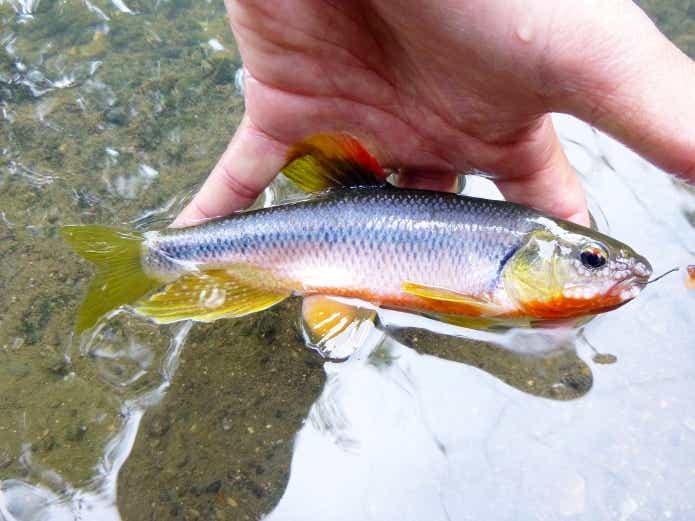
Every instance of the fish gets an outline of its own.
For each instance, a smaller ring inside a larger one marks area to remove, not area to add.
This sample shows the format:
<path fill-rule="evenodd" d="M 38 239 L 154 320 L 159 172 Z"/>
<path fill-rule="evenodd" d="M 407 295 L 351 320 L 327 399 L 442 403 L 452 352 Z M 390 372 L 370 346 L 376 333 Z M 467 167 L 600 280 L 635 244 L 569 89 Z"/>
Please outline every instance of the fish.
<path fill-rule="evenodd" d="M 77 316 L 75 328 L 78 334 L 93 327 L 104 314 L 127 305 L 138 313 L 160 324 L 189 320 L 208 322 L 263 311 L 293 295 L 304 296 L 303 317 L 319 337 L 342 331 L 353 321 L 373 318 L 375 308 L 389 308 L 425 315 L 451 324 L 475 327 L 543 325 L 584 318 L 618 308 L 637 297 L 653 272 L 648 260 L 620 241 L 592 229 L 552 217 L 524 205 L 441 192 L 397 188 L 388 182 L 388 172 L 354 136 L 344 133 L 311 135 L 290 148 L 282 173 L 308 196 L 287 204 L 246 211 L 185 228 L 139 232 L 94 225 L 70 225 L 62 227 L 62 235 L 78 254 L 96 265 L 96 273 Z M 371 312 L 364 307 L 334 303 L 336 297 L 369 303 Z"/>

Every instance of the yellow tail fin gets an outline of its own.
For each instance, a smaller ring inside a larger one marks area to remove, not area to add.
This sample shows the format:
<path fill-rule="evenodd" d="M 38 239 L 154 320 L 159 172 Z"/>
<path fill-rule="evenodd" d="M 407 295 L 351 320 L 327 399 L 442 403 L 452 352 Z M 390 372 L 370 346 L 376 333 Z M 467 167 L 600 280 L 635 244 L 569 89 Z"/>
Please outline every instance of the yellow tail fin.
<path fill-rule="evenodd" d="M 78 254 L 96 265 L 96 274 L 90 285 L 86 296 L 78 312 L 75 330 L 79 333 L 94 326 L 98 319 L 106 313 L 122 305 L 134 303 L 144 295 L 160 286 L 162 283 L 146 275 L 141 262 L 141 247 L 143 235 L 136 232 L 126 232 L 108 227 L 86 225 L 88 226 L 65 226 L 60 230 L 64 239 Z"/>

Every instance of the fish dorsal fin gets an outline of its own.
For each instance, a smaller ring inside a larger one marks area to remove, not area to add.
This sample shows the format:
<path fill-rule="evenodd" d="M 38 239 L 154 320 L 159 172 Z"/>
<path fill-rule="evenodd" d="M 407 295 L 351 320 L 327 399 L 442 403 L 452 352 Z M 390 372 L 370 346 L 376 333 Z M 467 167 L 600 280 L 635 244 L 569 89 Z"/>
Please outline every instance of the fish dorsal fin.
<path fill-rule="evenodd" d="M 471 312 L 479 316 L 494 316 L 501 313 L 501 308 L 488 298 L 474 295 L 463 294 L 444 288 L 437 287 L 411 282 L 404 282 L 401 287 L 404 292 L 423 298 L 458 304 L 465 308 L 470 308 Z"/>
<path fill-rule="evenodd" d="M 307 192 L 319 192 L 332 188 L 362 186 L 379 186 L 385 184 L 386 175 L 375 158 L 369 153 L 357 139 L 345 133 L 332 133 L 330 134 L 315 134 L 292 146 L 287 156 L 286 163 L 282 170 L 285 176 L 301 189 Z"/>
<path fill-rule="evenodd" d="M 254 286 L 236 279 L 229 273 L 223 270 L 214 270 L 187 274 L 168 284 L 160 291 L 148 298 L 140 301 L 135 306 L 135 310 L 159 323 L 170 323 L 188 319 L 203 322 L 210 322 L 221 318 L 241 316 L 266 309 L 290 296 L 290 291 L 268 289 Z"/>

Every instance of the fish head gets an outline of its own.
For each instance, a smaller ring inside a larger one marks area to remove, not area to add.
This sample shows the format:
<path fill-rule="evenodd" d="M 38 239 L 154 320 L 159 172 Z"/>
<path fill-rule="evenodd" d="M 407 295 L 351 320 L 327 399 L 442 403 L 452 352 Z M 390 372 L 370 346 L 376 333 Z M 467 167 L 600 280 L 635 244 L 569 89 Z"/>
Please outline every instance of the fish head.
<path fill-rule="evenodd" d="M 552 221 L 552 225 L 529 233 L 523 244 L 511 257 L 504 267 L 503 276 L 505 290 L 522 312 L 536 318 L 549 320 L 573 318 L 596 314 L 614 309 L 634 299 L 644 287 L 652 272 L 652 267 L 645 257 L 638 254 L 629 246 L 598 232 L 570 223 Z"/>

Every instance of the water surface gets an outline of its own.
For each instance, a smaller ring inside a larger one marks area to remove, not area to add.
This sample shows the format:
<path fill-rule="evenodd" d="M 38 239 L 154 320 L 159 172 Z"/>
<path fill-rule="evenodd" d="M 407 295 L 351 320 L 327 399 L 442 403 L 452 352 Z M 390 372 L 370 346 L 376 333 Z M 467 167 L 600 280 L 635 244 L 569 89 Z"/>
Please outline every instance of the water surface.
<path fill-rule="evenodd" d="M 15 520 L 257 519 L 267 513 L 270 520 L 611 519 L 695 519 L 695 293 L 684 288 L 682 272 L 649 287 L 637 301 L 588 323 L 575 337 L 524 331 L 498 335 L 467 332 L 395 312 L 381 314 L 382 325 L 347 362 L 327 362 L 305 346 L 299 326 L 299 301 L 295 298 L 259 315 L 209 324 L 156 326 L 123 310 L 106 318 L 92 335 L 74 338 L 70 327 L 92 271 L 57 238 L 57 226 L 68 223 L 116 224 L 145 229 L 167 225 L 223 151 L 244 107 L 234 81 L 240 62 L 219 1 L 0 1 L 0 296 L 0 519 Z M 572 161 L 584 180 L 598 227 L 650 258 L 656 273 L 695 262 L 695 193 L 600 133 L 571 118 L 559 116 L 555 120 Z M 687 2 L 641 2 L 676 43 L 692 54 L 695 18 Z M 470 180 L 466 192 L 496 196 L 495 189 L 480 180 Z M 263 202 L 281 201 L 287 189 L 281 184 Z"/>

